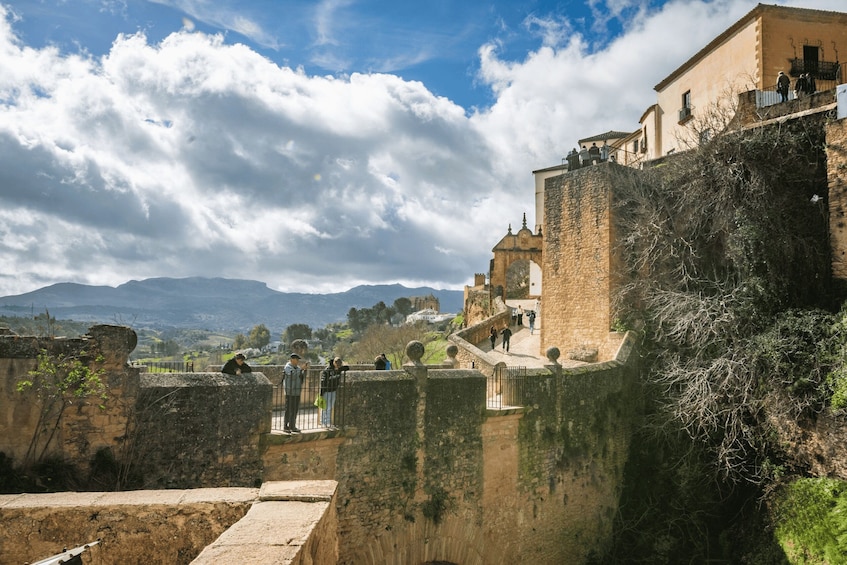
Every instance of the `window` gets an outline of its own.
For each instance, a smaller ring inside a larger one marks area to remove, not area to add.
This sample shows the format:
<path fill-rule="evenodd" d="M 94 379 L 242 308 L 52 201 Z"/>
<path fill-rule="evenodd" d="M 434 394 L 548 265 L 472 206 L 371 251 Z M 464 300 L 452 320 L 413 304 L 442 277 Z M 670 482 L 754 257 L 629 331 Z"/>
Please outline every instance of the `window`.
<path fill-rule="evenodd" d="M 690 118 L 692 114 L 691 109 L 691 94 L 690 90 L 685 92 L 682 96 L 682 106 L 679 112 L 679 122 L 681 123 L 686 121 Z"/>
<path fill-rule="evenodd" d="M 632 152 L 634 153 L 638 153 L 639 149 L 639 139 L 638 141 L 637 139 L 633 141 L 633 147 Z"/>

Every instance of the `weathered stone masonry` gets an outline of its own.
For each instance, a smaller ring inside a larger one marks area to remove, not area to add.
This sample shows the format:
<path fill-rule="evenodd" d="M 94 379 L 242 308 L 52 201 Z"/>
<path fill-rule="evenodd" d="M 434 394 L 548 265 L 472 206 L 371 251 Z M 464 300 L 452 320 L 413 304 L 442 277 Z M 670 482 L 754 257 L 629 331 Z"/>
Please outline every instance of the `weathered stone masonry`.
<path fill-rule="evenodd" d="M 633 169 L 607 162 L 548 178 L 545 182 L 545 214 L 542 286 L 544 290 L 542 304 L 543 325 L 541 350 L 545 351 L 550 347 L 559 347 L 564 352 L 581 348 L 596 349 L 600 361 L 612 359 L 619 342 L 616 335 L 610 332 L 615 316 L 613 309 L 613 294 L 618 283 L 618 270 L 621 263 L 616 249 L 613 216 L 614 188 L 625 176 L 637 174 Z"/>
<path fill-rule="evenodd" d="M 400 370 L 351 372 L 347 380 L 347 428 L 335 438 L 322 434 L 284 436 L 267 433 L 272 385 L 259 372 L 246 379 L 208 373 L 140 376 L 131 449 L 137 458 L 129 462 L 147 485 L 192 488 L 229 485 L 249 487 L 268 480 L 330 479 L 338 482 L 334 505 L 339 564 L 411 563 L 442 560 L 469 565 L 507 562 L 580 563 L 609 538 L 634 418 L 636 378 L 628 341 L 615 361 L 591 366 L 589 370 L 563 369 L 559 366 L 530 370 L 520 409 L 495 411 L 485 410 L 486 377 L 477 370 L 434 369 L 410 362 Z M 74 532 L 73 518 L 67 519 L 67 534 Z M 36 534 L 27 543 L 44 543 Z"/>

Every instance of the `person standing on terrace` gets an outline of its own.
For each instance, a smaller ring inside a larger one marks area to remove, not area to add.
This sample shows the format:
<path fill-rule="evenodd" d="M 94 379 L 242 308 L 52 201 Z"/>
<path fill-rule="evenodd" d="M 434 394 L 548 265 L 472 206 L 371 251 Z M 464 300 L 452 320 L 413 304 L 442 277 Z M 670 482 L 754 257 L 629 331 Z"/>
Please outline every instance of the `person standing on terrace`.
<path fill-rule="evenodd" d="M 293 352 L 283 370 L 283 387 L 285 395 L 284 432 L 293 433 L 300 433 L 300 431 L 296 426 L 297 414 L 299 410 L 300 400 L 303 384 L 308 366 L 308 361 L 303 368 L 299 364 L 301 357 Z"/>
<path fill-rule="evenodd" d="M 779 71 L 778 77 L 776 85 L 776 89 L 780 96 L 781 102 L 784 102 L 788 100 L 788 95 L 790 83 L 789 76 L 785 75 L 783 71 Z"/>
<path fill-rule="evenodd" d="M 343 371 L 347 370 L 349 367 L 343 365 L 343 360 L 339 357 L 335 357 L 329 365 L 321 372 L 320 383 L 320 393 L 323 397 L 326 403 L 321 412 L 321 425 L 326 428 L 334 428 L 332 415 L 336 397 L 337 390 L 341 382 Z"/>

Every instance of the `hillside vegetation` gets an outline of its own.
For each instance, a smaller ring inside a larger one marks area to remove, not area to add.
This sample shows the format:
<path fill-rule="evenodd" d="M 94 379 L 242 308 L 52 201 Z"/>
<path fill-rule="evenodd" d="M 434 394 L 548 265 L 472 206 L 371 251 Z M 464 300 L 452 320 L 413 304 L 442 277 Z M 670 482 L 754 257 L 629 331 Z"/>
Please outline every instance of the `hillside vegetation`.
<path fill-rule="evenodd" d="M 810 462 L 799 456 L 783 435 L 788 423 L 811 427 L 822 413 L 844 419 L 844 345 L 847 341 L 847 316 L 839 311 L 843 294 L 831 279 L 823 118 L 812 117 L 740 133 L 723 134 L 636 176 L 622 175 L 616 187 L 616 227 L 627 278 L 616 304 L 621 323 L 644 332 L 646 425 L 636 434 L 615 544 L 599 562 L 640 563 L 787 563 L 790 546 L 797 555 L 797 528 L 790 539 L 780 525 L 777 503 L 795 479 L 810 476 Z M 829 552 L 806 546 L 798 563 L 824 563 Z"/>

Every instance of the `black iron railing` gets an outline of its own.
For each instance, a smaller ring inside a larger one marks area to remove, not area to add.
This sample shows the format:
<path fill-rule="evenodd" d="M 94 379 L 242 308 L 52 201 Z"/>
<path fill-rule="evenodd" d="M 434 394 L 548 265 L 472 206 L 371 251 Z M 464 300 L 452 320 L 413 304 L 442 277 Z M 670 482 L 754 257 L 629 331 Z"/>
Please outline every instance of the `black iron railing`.
<path fill-rule="evenodd" d="M 498 366 L 487 380 L 486 407 L 490 409 L 502 409 L 520 407 L 524 405 L 524 385 L 527 374 L 527 367 L 517 366 L 506 367 Z"/>
<path fill-rule="evenodd" d="M 791 76 L 796 77 L 804 73 L 809 73 L 817 80 L 826 80 L 835 81 L 840 80 L 841 69 L 839 62 L 833 62 L 796 58 L 791 60 L 791 67 L 789 72 Z"/>

